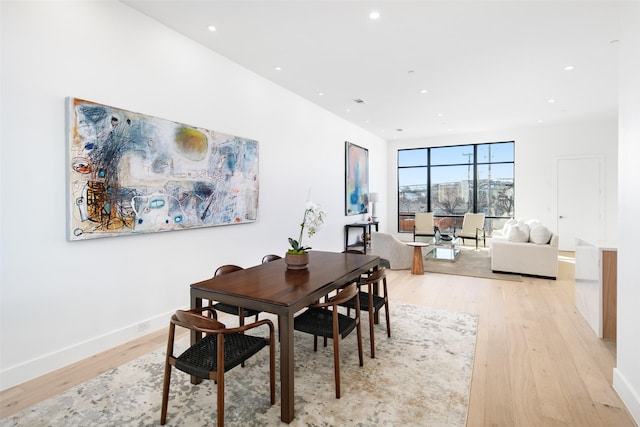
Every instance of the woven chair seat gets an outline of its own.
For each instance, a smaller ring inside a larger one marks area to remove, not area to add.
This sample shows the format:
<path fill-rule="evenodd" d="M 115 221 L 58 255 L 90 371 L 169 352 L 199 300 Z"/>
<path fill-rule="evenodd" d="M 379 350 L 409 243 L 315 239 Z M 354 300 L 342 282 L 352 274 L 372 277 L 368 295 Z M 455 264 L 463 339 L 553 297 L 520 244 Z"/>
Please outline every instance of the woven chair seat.
<path fill-rule="evenodd" d="M 361 310 L 365 311 L 369 311 L 369 293 L 362 291 L 359 292 L 360 306 Z M 384 297 L 379 296 L 374 294 L 373 297 L 373 307 L 378 310 L 384 307 L 385 301 Z M 339 305 L 344 307 L 351 308 L 351 309 L 355 308 L 355 298 L 345 302 Z"/>
<path fill-rule="evenodd" d="M 175 367 L 180 370 L 194 376 L 205 379 L 209 379 L 209 372 L 217 370 L 217 337 L 213 335 L 209 335 L 200 340 L 179 356 L 176 360 Z M 225 363 L 224 370 L 225 372 L 240 364 L 268 345 L 268 340 L 264 338 L 244 334 L 235 333 L 224 335 L 224 357 Z"/>
<path fill-rule="evenodd" d="M 221 311 L 226 313 L 235 315 L 237 316 L 239 311 L 239 307 L 237 306 L 224 303 L 217 303 L 212 306 L 218 311 Z M 261 312 L 251 309 L 243 308 L 244 317 L 250 317 L 258 315 Z"/>
<path fill-rule="evenodd" d="M 332 311 L 320 308 L 310 308 L 294 318 L 294 329 L 300 331 L 315 335 L 329 338 L 333 338 Z M 356 326 L 356 320 L 343 314 L 338 313 L 339 334 L 343 338 L 347 336 Z"/>

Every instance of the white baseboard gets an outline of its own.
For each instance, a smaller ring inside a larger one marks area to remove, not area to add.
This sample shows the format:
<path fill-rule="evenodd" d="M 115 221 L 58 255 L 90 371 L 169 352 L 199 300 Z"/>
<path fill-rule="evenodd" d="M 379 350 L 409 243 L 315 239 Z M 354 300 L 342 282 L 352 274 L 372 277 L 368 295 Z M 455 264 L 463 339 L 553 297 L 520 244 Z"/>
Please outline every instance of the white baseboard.
<path fill-rule="evenodd" d="M 169 320 L 174 311 L 171 311 L 140 322 L 76 344 L 5 369 L 0 372 L 0 392 L 69 365 L 91 356 L 118 346 L 140 337 L 164 328 L 168 328 Z"/>
<path fill-rule="evenodd" d="M 620 370 L 614 367 L 613 374 L 613 387 L 618 394 L 637 425 L 640 425 L 640 395 L 626 379 Z"/>

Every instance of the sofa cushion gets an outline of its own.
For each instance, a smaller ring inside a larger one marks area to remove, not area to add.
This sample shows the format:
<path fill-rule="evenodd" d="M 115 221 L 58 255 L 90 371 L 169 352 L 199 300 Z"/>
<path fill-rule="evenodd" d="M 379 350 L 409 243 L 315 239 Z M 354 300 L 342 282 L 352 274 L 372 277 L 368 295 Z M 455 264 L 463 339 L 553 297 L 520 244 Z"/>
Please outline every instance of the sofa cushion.
<path fill-rule="evenodd" d="M 528 225 L 523 222 L 519 221 L 518 223 L 508 228 L 506 233 L 506 237 L 508 241 L 525 243 L 529 241 L 529 229 Z"/>
<path fill-rule="evenodd" d="M 540 223 L 536 223 L 531 225 L 529 236 L 530 241 L 534 243 L 539 245 L 543 245 L 548 244 L 552 236 L 552 232 L 545 226 Z"/>

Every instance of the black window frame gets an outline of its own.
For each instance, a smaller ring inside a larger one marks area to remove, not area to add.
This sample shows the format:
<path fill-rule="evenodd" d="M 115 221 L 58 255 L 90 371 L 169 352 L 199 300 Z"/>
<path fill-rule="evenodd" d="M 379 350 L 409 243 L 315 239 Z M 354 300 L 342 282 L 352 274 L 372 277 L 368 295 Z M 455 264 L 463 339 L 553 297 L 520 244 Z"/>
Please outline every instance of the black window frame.
<path fill-rule="evenodd" d="M 481 187 L 478 175 L 479 169 L 487 165 L 497 165 L 511 164 L 513 166 L 512 191 L 510 200 L 511 210 L 504 215 L 485 215 L 491 225 L 495 222 L 499 223 L 515 216 L 515 168 L 516 146 L 515 141 L 497 141 L 484 143 L 426 147 L 418 147 L 403 149 L 398 149 L 397 156 L 397 229 L 399 233 L 410 233 L 411 231 L 402 228 L 402 219 L 415 218 L 415 212 L 433 212 L 432 193 L 432 168 L 456 166 L 472 167 L 474 171 L 467 174 L 473 177 L 472 192 L 471 196 L 473 200 L 472 206 L 468 207 L 466 212 L 479 213 L 479 192 Z M 402 169 L 416 169 L 419 168 L 426 168 L 426 208 L 410 212 L 401 212 L 401 198 L 410 192 L 401 192 L 400 174 Z M 466 163 L 433 164 L 432 154 L 433 150 L 465 147 L 473 153 L 472 159 L 468 158 Z M 502 160 L 494 161 L 490 158 L 485 161 L 479 158 L 479 149 L 496 144 L 512 144 L 513 159 L 509 161 Z M 413 164 L 401 167 L 401 153 L 412 150 L 426 150 L 426 164 Z M 435 215 L 440 218 L 449 217 L 459 222 L 464 215 L 451 214 L 447 215 Z M 487 207 L 491 208 L 491 203 L 489 199 Z M 489 194 L 491 182 L 489 182 Z M 490 226 L 490 231 L 494 227 Z"/>

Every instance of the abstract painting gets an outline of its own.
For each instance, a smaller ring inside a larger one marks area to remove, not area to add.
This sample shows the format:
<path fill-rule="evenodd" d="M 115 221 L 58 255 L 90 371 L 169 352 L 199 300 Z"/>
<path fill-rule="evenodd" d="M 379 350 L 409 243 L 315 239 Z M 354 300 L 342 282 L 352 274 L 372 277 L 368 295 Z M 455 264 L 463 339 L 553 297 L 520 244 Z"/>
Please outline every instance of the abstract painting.
<path fill-rule="evenodd" d="M 258 141 L 208 130 L 76 98 L 68 97 L 67 102 L 68 204 L 68 223 L 67 238 L 72 241 L 114 236 L 177 230 L 252 222 L 257 218 L 259 188 L 258 171 Z"/>
<path fill-rule="evenodd" d="M 367 213 L 368 209 L 369 177 L 368 158 L 368 150 L 346 141 L 346 182 L 345 187 L 346 215 L 355 215 Z"/>

